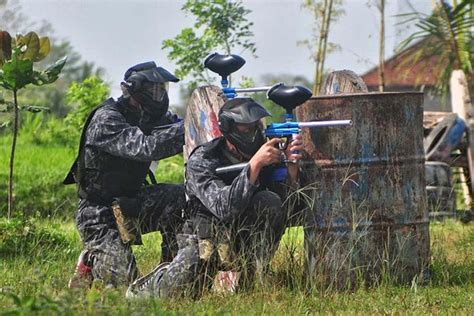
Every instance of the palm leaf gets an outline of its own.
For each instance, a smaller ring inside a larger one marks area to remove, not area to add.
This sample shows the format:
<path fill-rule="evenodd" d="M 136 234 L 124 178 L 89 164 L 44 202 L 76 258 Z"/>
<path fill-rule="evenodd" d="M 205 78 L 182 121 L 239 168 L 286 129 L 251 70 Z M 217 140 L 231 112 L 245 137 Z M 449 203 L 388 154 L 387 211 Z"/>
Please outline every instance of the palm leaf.
<path fill-rule="evenodd" d="M 434 67 L 440 70 L 440 74 L 436 82 L 437 89 L 442 93 L 446 93 L 449 82 L 449 78 L 452 71 L 457 68 L 463 69 L 468 74 L 472 73 L 472 57 L 474 54 L 474 46 L 471 29 L 474 25 L 474 19 L 470 11 L 472 8 L 472 0 L 463 0 L 454 8 L 444 1 L 440 1 L 440 3 L 430 15 L 424 15 L 418 12 L 414 12 L 398 16 L 409 18 L 400 24 L 416 21 L 415 26 L 418 29 L 399 44 L 398 50 L 404 50 L 415 42 L 427 41 L 419 49 L 407 62 L 418 62 L 421 57 L 431 61 L 430 57 L 437 56 L 437 61 Z"/>

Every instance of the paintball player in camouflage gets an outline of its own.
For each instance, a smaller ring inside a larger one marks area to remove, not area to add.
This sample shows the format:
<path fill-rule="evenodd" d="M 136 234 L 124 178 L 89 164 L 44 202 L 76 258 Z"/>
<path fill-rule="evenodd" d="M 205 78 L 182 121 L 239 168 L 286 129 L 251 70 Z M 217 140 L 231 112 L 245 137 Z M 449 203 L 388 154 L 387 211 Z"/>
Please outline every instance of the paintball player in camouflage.
<path fill-rule="evenodd" d="M 148 296 L 163 297 L 181 295 L 198 295 L 204 289 L 209 287 L 218 270 L 238 271 L 241 281 L 251 281 L 256 273 L 265 271 L 277 248 L 286 226 L 286 214 L 282 206 L 282 198 L 277 193 L 276 183 L 271 179 L 272 173 L 281 160 L 282 151 L 277 146 L 283 140 L 276 138 L 266 141 L 263 131 L 262 118 L 270 115 L 262 106 L 250 98 L 236 98 L 226 102 L 220 110 L 218 116 L 220 129 L 223 136 L 195 148 L 188 160 L 186 167 L 186 193 L 189 199 L 186 209 L 191 218 L 185 224 L 184 234 L 178 235 L 179 252 L 170 264 L 163 263 L 159 265 L 149 274 L 135 281 L 128 289 L 126 296 L 130 298 Z M 288 160 L 297 162 L 302 156 L 297 152 L 302 149 L 302 139 L 298 134 L 284 151 Z M 245 161 L 249 162 L 243 170 L 232 173 L 221 174 L 216 172 L 216 168 L 231 165 Z M 287 163 L 287 171 L 289 184 L 295 184 L 298 176 L 298 163 Z M 235 280 L 231 282 L 231 290 L 235 290 Z"/>
<path fill-rule="evenodd" d="M 76 218 L 76 224 L 85 247 L 79 258 L 75 273 L 69 284 L 70 287 L 88 287 L 93 280 L 102 280 L 106 286 L 127 285 L 139 276 L 131 244 L 141 244 L 141 234 L 159 230 L 163 236 L 162 249 L 162 261 L 170 261 L 177 252 L 176 231 L 181 229 L 183 222 L 182 213 L 185 203 L 184 185 L 180 184 L 157 184 L 149 168 L 152 161 L 156 161 L 181 153 L 184 143 L 184 123 L 168 111 L 169 101 L 167 91 L 168 82 L 178 82 L 178 78 L 153 62 L 146 62 L 132 67 L 128 69 L 121 84 L 123 95 L 116 101 L 111 97 L 94 110 L 88 117 L 81 136 L 78 156 L 64 182 L 66 184 L 77 183 L 80 198 Z M 147 173 L 155 184 L 146 185 Z"/>

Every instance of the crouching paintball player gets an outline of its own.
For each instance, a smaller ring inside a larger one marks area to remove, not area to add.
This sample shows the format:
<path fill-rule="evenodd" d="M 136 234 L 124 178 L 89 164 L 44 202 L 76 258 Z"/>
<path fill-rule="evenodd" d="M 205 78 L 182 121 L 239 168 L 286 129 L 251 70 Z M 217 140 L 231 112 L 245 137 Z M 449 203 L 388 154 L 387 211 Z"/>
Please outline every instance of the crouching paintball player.
<path fill-rule="evenodd" d="M 178 235 L 179 252 L 172 262 L 160 264 L 149 274 L 135 281 L 127 291 L 127 298 L 148 296 L 161 297 L 187 295 L 195 296 L 200 294 L 202 290 L 210 287 L 218 270 L 226 270 L 240 276 L 239 286 L 265 272 L 278 246 L 286 225 L 286 213 L 282 206 L 282 200 L 272 176 L 273 172 L 281 162 L 282 154 L 285 154 L 288 161 L 296 162 L 302 157 L 298 153 L 302 148 L 302 140 L 300 135 L 296 136 L 286 149 L 280 150 L 278 146 L 282 140 L 278 138 L 266 140 L 261 119 L 270 115 L 265 108 L 250 98 L 236 98 L 225 102 L 218 114 L 219 127 L 223 136 L 195 148 L 188 160 L 186 167 L 186 193 L 189 198 L 186 209 L 190 217 L 185 226 L 183 234 Z M 287 163 L 288 181 L 295 184 L 298 174 L 298 163 Z M 235 172 L 218 172 L 217 168 L 237 164 L 243 162 L 248 162 L 244 168 Z M 231 281 L 231 286 L 236 287 L 235 280 Z"/>
<path fill-rule="evenodd" d="M 141 244 L 141 234 L 159 230 L 162 235 L 162 261 L 171 261 L 178 251 L 175 232 L 181 229 L 183 222 L 182 213 L 185 203 L 184 184 L 157 184 L 149 168 L 152 161 L 156 161 L 181 153 L 184 143 L 184 122 L 168 111 L 169 102 L 167 90 L 169 82 L 180 81 L 172 74 L 152 61 L 132 66 L 126 72 L 121 86 L 123 95 L 116 101 L 112 97 L 96 108 L 89 116 L 82 131 L 78 156 L 64 182 L 66 184 L 77 183 L 78 187 L 79 203 L 76 218 L 77 227 L 85 247 L 79 258 L 74 275 L 69 284 L 70 287 L 88 287 L 93 280 L 102 280 L 106 286 L 127 285 L 139 276 L 131 244 Z M 147 173 L 154 184 L 148 185 L 146 179 Z"/>

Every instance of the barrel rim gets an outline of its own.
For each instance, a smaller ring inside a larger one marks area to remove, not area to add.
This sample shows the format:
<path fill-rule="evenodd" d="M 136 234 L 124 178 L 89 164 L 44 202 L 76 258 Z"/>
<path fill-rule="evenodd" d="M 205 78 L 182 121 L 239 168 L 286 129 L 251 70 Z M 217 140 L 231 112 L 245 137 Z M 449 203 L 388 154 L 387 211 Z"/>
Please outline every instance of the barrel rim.
<path fill-rule="evenodd" d="M 426 165 L 433 166 L 439 165 L 445 167 L 450 167 L 448 168 L 452 167 L 447 163 L 442 161 L 434 161 L 426 160 L 425 163 Z"/>

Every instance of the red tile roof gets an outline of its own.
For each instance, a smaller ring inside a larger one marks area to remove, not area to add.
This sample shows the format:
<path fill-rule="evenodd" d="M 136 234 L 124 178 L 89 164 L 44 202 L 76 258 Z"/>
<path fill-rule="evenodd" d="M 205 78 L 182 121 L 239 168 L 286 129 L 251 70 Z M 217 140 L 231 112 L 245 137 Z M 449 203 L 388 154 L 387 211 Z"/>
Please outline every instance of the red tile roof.
<path fill-rule="evenodd" d="M 397 54 L 385 61 L 385 86 L 401 86 L 418 87 L 423 85 L 428 86 L 434 86 L 436 83 L 436 79 L 440 74 L 440 70 L 436 68 L 438 59 L 436 56 L 429 58 L 420 58 L 415 61 L 414 58 L 416 52 L 420 46 L 425 44 L 425 41 L 421 41 L 409 47 L 403 51 Z M 378 70 L 378 66 L 361 75 L 364 81 L 368 86 L 374 87 L 379 85 Z"/>

